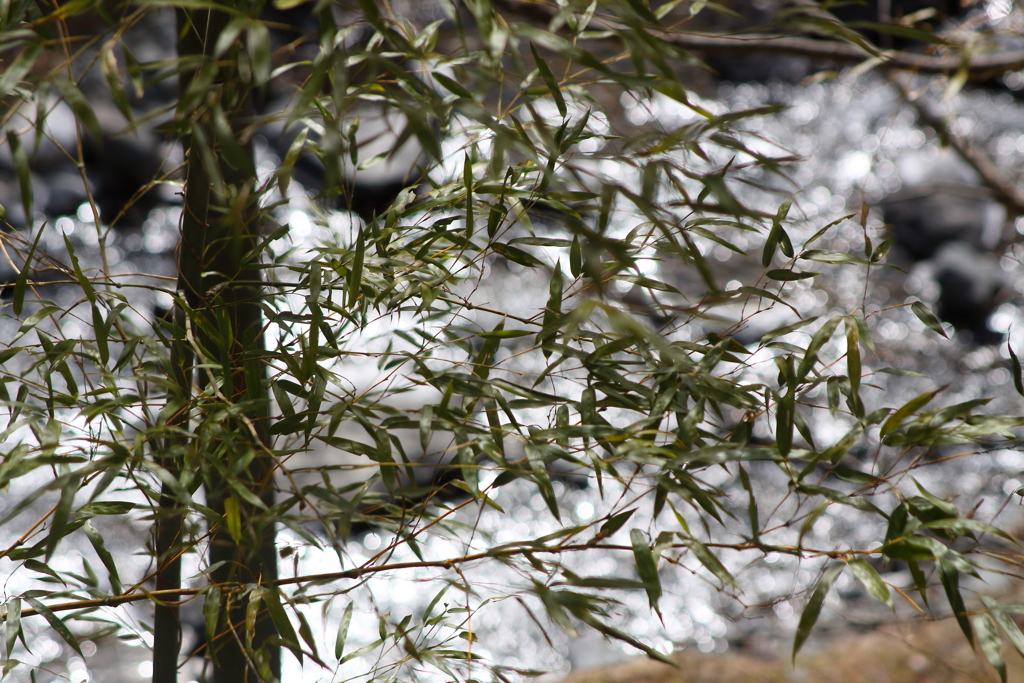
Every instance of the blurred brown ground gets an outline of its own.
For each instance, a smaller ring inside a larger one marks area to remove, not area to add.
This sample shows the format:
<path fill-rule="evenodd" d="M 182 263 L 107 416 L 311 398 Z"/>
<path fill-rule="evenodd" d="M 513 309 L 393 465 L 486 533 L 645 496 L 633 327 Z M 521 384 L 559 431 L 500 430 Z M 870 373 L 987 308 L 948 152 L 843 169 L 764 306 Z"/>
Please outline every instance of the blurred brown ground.
<path fill-rule="evenodd" d="M 699 653 L 694 649 L 687 649 L 672 656 L 680 664 L 678 669 L 650 660 L 637 658 L 619 665 L 573 672 L 563 679 L 563 683 L 921 683 L 962 683 L 975 682 L 996 683 L 1000 678 L 981 654 L 973 651 L 953 620 L 943 621 L 888 624 L 868 634 L 851 635 L 821 643 L 816 650 L 809 642 L 794 665 L 787 656 L 767 658 L 732 652 L 720 655 Z M 1008 669 L 1008 681 L 1024 682 L 1024 660 L 1007 644 L 1002 653 Z"/>

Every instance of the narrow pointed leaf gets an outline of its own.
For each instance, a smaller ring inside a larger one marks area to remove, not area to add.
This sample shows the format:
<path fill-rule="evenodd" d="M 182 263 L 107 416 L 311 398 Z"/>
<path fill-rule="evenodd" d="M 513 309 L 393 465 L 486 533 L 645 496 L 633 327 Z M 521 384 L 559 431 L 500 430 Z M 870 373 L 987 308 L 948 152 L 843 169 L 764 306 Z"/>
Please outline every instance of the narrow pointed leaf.
<path fill-rule="evenodd" d="M 792 656 L 794 660 L 797 654 L 808 638 L 820 614 L 824 602 L 832 586 L 843 569 L 843 563 L 834 563 L 825 570 L 820 577 L 802 614 L 799 621 L 795 638 Z"/>
<path fill-rule="evenodd" d="M 630 535 L 636 566 L 641 579 L 644 582 L 650 605 L 654 610 L 658 612 L 658 603 L 662 592 L 655 554 L 649 545 L 643 532 L 638 529 L 632 529 Z"/>

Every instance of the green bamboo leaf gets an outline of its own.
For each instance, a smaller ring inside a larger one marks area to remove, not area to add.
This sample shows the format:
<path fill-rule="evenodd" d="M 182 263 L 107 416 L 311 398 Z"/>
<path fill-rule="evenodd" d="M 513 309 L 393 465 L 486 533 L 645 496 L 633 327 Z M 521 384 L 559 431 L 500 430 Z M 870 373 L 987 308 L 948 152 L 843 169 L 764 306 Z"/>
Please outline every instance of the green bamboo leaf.
<path fill-rule="evenodd" d="M 517 338 L 525 336 L 531 336 L 532 332 L 525 330 L 493 330 L 476 334 L 478 337 L 486 339 L 500 339 Z"/>
<path fill-rule="evenodd" d="M 262 587 L 259 591 L 273 623 L 284 645 L 296 656 L 300 664 L 303 662 L 304 654 L 299 643 L 299 639 L 284 608 L 278 593 L 280 589 L 276 587 Z"/>
<path fill-rule="evenodd" d="M 598 533 L 598 537 L 606 538 L 615 534 L 636 511 L 638 508 L 633 508 L 612 516 L 602 525 Z"/>
<path fill-rule="evenodd" d="M 123 515 L 135 508 L 137 504 L 133 503 L 118 501 L 95 501 L 79 507 L 77 514 L 80 516 L 93 515 Z"/>
<path fill-rule="evenodd" d="M 541 454 L 532 442 L 527 442 L 524 448 L 533 476 L 533 480 L 537 485 L 540 493 L 548 508 L 556 519 L 560 521 L 560 514 L 557 498 L 554 493 L 547 467 Z"/>
<path fill-rule="evenodd" d="M 38 42 L 31 42 L 20 52 L 16 58 L 5 67 L 0 78 L 0 98 L 6 98 L 34 66 L 43 49 L 43 45 Z"/>
<path fill-rule="evenodd" d="M 266 25 L 259 21 L 251 21 L 248 25 L 246 46 L 251 64 L 255 83 L 259 87 L 264 87 L 269 80 L 271 73 L 271 52 L 269 31 Z"/>
<path fill-rule="evenodd" d="M 287 192 L 293 172 L 294 167 L 300 155 L 304 148 L 307 139 L 308 129 L 303 128 L 292 141 L 279 168 L 275 173 L 282 196 L 287 196 Z"/>
<path fill-rule="evenodd" d="M 544 263 L 525 250 L 505 244 L 495 242 L 490 246 L 494 251 L 500 254 L 512 262 L 531 268 L 544 265 Z"/>
<path fill-rule="evenodd" d="M 949 531 L 958 536 L 965 536 L 970 537 L 976 534 L 990 534 L 1016 544 L 1016 540 L 1008 533 L 998 528 L 975 519 L 961 518 L 937 519 L 923 524 L 920 528 Z"/>
<path fill-rule="evenodd" d="M 627 643 L 643 652 L 650 658 L 673 667 L 679 668 L 679 664 L 669 657 L 620 630 L 600 621 L 592 612 L 582 612 L 576 615 L 582 621 L 599 632 L 617 640 Z"/>
<path fill-rule="evenodd" d="M 847 358 L 847 375 L 850 386 L 849 404 L 852 412 L 859 417 L 863 415 L 864 411 L 859 392 L 862 372 L 859 328 L 852 317 L 846 317 Z"/>
<path fill-rule="evenodd" d="M 927 327 L 943 337 L 948 338 L 941 324 L 936 316 L 921 301 L 916 301 L 911 304 L 911 310 L 919 320 L 924 323 Z"/>
<path fill-rule="evenodd" d="M 433 421 L 433 405 L 425 405 L 420 409 L 419 429 L 420 443 L 423 450 L 427 452 Z"/>
<path fill-rule="evenodd" d="M 67 522 L 81 481 L 79 476 L 71 476 L 61 488 L 59 500 L 53 514 L 49 533 L 47 539 L 45 556 L 47 560 L 51 558 L 59 543 L 64 537 L 68 527 Z"/>
<path fill-rule="evenodd" d="M 811 317 L 794 323 L 785 325 L 774 329 L 764 334 L 761 338 L 761 342 L 764 343 L 783 336 L 802 328 L 816 321 L 818 317 Z"/>
<path fill-rule="evenodd" d="M 975 616 L 973 620 L 981 649 L 987 660 L 999 674 L 1002 683 L 1006 683 L 1007 677 L 1007 670 L 1001 654 L 1002 642 L 991 615 L 982 613 Z"/>
<path fill-rule="evenodd" d="M 336 636 L 334 653 L 337 660 L 342 660 L 344 655 L 344 649 L 353 612 L 354 604 L 350 602 L 346 607 L 340 620 Z"/>
<path fill-rule="evenodd" d="M 89 521 L 86 521 L 83 528 L 94 549 L 107 571 L 112 593 L 117 594 L 121 593 L 122 589 L 118 573 L 117 565 L 113 557 L 106 547 L 104 540 L 101 535 Z"/>
<path fill-rule="evenodd" d="M 1008 351 L 1010 356 L 1012 369 L 1012 374 L 1015 388 L 1018 394 L 1024 396 L 1024 381 L 1022 381 L 1022 371 L 1021 364 L 1017 356 L 1014 352 L 1008 340 Z"/>
<path fill-rule="evenodd" d="M 644 583 L 651 608 L 660 614 L 658 603 L 662 593 L 655 554 L 647 542 L 645 534 L 640 529 L 632 529 L 630 535 L 636 566 L 641 579 Z"/>
<path fill-rule="evenodd" d="M 809 250 L 804 252 L 800 256 L 801 259 L 830 264 L 846 264 L 848 263 L 865 265 L 869 263 L 867 260 L 842 252 L 827 250 Z"/>
<path fill-rule="evenodd" d="M 60 91 L 65 101 L 86 129 L 98 143 L 103 140 L 103 133 L 97 117 L 90 103 L 75 82 L 63 77 L 54 78 L 54 83 Z"/>
<path fill-rule="evenodd" d="M 1014 620 L 1011 616 L 998 608 L 991 599 L 983 596 L 982 601 L 986 604 L 992 617 L 1004 634 L 1009 642 L 1017 651 L 1022 656 L 1024 656 L 1024 636 Z"/>
<path fill-rule="evenodd" d="M 915 587 L 925 605 L 929 605 L 927 581 L 923 571 L 920 568 L 919 563 L 915 560 L 908 560 L 907 563 L 915 584 Z"/>
<path fill-rule="evenodd" d="M 769 233 L 762 251 L 762 264 L 764 268 L 768 268 L 774 258 L 779 243 L 782 237 L 783 231 L 781 225 L 774 225 Z"/>
<path fill-rule="evenodd" d="M 878 573 L 867 561 L 861 558 L 856 558 L 848 562 L 848 565 L 854 575 L 874 598 L 886 604 L 891 608 L 894 608 L 893 600 L 890 592 L 887 586 Z"/>
<path fill-rule="evenodd" d="M 739 585 L 736 580 L 721 562 L 710 550 L 707 546 L 684 531 L 685 532 L 676 532 L 697 559 L 723 583 L 739 590 Z"/>
<path fill-rule="evenodd" d="M 843 563 L 834 563 L 823 571 L 801 616 L 799 621 L 795 638 L 792 657 L 794 661 L 797 654 L 808 638 L 820 614 L 825 598 L 844 567 Z"/>
<path fill-rule="evenodd" d="M 119 68 L 115 51 L 117 43 L 113 39 L 106 42 L 101 51 L 101 69 L 111 94 L 113 100 L 118 109 L 130 124 L 133 120 L 131 107 L 125 90 L 120 77 Z"/>
<path fill-rule="evenodd" d="M 940 580 L 945 592 L 953 614 L 969 643 L 974 646 L 974 636 L 966 607 L 960 590 L 959 581 L 960 572 L 953 563 L 944 559 L 938 559 L 937 563 Z"/>
<path fill-rule="evenodd" d="M 20 316 L 23 309 L 24 297 L 28 284 L 28 276 L 32 269 L 32 263 L 40 240 L 44 231 L 45 225 L 41 225 L 37 232 L 16 280 L 12 300 L 12 305 L 15 315 Z M 18 337 L 11 341 L 8 344 L 12 346 Z"/>
<path fill-rule="evenodd" d="M 364 231 L 360 230 L 353 252 L 353 261 L 348 278 L 348 305 L 351 309 L 355 305 L 361 293 L 361 288 L 363 275 L 364 255 L 366 250 L 365 235 Z"/>
<path fill-rule="evenodd" d="M 34 609 L 38 612 L 72 649 L 80 655 L 82 654 L 78 641 L 61 619 L 56 616 L 47 606 L 35 598 L 23 595 L 23 599 Z"/>
<path fill-rule="evenodd" d="M 221 607 L 221 593 L 217 587 L 211 585 L 206 590 L 202 610 L 205 626 L 205 631 L 207 642 L 214 642 L 217 634 L 218 624 Z"/>
<path fill-rule="evenodd" d="M 434 79 L 446 89 L 450 92 L 460 97 L 470 100 L 474 99 L 473 94 L 463 86 L 451 78 L 441 73 L 435 71 L 431 74 Z"/>
<path fill-rule="evenodd" d="M 33 207 L 34 199 L 28 157 L 18 135 L 12 127 L 7 129 L 7 141 L 11 151 L 14 167 L 27 224 L 31 225 L 33 218 Z M 27 259 L 25 271 L 32 262 Z"/>
<path fill-rule="evenodd" d="M 835 316 L 827 321 L 814 335 L 810 343 L 807 347 L 797 372 L 798 381 L 802 381 L 812 369 L 817 358 L 817 354 L 825 343 L 830 339 L 836 328 L 841 320 L 841 316 Z"/>
<path fill-rule="evenodd" d="M 534 45 L 531 43 L 530 48 L 538 69 L 544 81 L 554 100 L 556 106 L 561 117 L 565 119 L 567 115 L 567 108 L 559 85 L 554 75 L 544 60 L 539 55 Z"/>
<path fill-rule="evenodd" d="M 318 652 L 317 644 L 308 621 L 304 613 L 300 610 L 295 610 L 295 615 L 299 622 L 299 634 L 302 639 L 310 649 L 311 656 L 318 664 L 324 668 L 329 668 L 325 663 L 320 660 Z"/>
<path fill-rule="evenodd" d="M 21 599 L 18 597 L 11 597 L 4 606 L 5 636 L 7 658 L 11 660 L 17 639 L 21 636 Z"/>
<path fill-rule="evenodd" d="M 52 578 L 66 585 L 66 582 L 48 565 L 34 559 L 29 559 L 25 561 L 25 568 L 35 572 L 43 574 Z"/>
<path fill-rule="evenodd" d="M 766 277 L 772 280 L 786 282 L 795 281 L 814 277 L 820 273 L 808 271 L 803 272 L 786 269 L 776 269 L 765 272 Z"/>
<path fill-rule="evenodd" d="M 903 406 L 891 414 L 883 424 L 880 430 L 880 436 L 883 438 L 900 427 L 905 419 L 926 405 L 946 387 L 923 393 L 912 399 Z"/>
<path fill-rule="evenodd" d="M 881 261 L 883 257 L 887 254 L 894 242 L 893 238 L 887 238 L 880 243 L 873 251 L 870 258 L 871 263 L 877 263 Z"/>
<path fill-rule="evenodd" d="M 339 665 L 355 659 L 375 650 L 384 642 L 383 639 L 379 639 L 355 650 L 345 655 L 339 661 Z"/>

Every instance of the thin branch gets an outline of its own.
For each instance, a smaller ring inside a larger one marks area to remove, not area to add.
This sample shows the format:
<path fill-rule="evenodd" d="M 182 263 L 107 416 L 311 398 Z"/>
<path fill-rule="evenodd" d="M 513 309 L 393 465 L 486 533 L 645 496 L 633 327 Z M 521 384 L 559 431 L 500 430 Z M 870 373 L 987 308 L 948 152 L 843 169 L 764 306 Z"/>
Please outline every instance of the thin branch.
<path fill-rule="evenodd" d="M 279 586 L 362 578 L 367 575 L 410 569 L 437 568 L 442 569 L 453 569 L 462 564 L 488 559 L 546 553 L 556 554 L 597 549 L 633 552 L 633 546 L 600 543 L 603 537 L 597 536 L 589 542 L 551 547 L 535 546 L 525 541 L 522 547 L 495 549 L 444 560 L 403 562 L 355 568 L 349 570 L 284 578 L 262 582 L 263 586 Z M 200 588 L 187 588 L 149 591 L 145 590 L 102 598 L 66 602 L 47 606 L 50 612 L 57 612 L 118 606 L 150 599 L 160 600 L 169 598 L 195 596 L 207 590 L 209 586 Z M 837 559 L 850 556 L 877 554 L 876 550 L 827 550 L 747 543 L 706 543 L 706 547 L 739 551 L 750 550 L 767 550 L 781 553 L 829 557 Z M 20 617 L 27 617 L 39 615 L 35 609 L 21 610 Z M 219 589 L 242 588 L 245 584 L 219 584 Z M 689 544 L 679 543 L 667 547 L 675 549 L 689 549 Z M 0 623 L 6 620 L 6 614 L 1 614 Z"/>
<path fill-rule="evenodd" d="M 915 97 L 900 79 L 894 78 L 902 96 L 916 111 L 921 123 L 933 129 L 941 140 L 949 144 L 978 174 L 983 185 L 991 190 L 994 198 L 1005 206 L 1010 217 L 1014 217 L 1024 215 L 1024 195 L 1010 178 L 998 167 L 984 150 L 951 131 L 945 117 L 934 112 L 920 95 Z"/>
<path fill-rule="evenodd" d="M 829 40 L 777 34 L 724 35 L 695 33 L 665 33 L 657 37 L 665 42 L 679 48 L 710 54 L 752 53 L 800 56 L 846 64 L 854 64 L 873 59 L 878 61 L 879 66 L 928 74 L 950 74 L 965 69 L 969 80 L 986 80 L 1002 74 L 1024 68 L 1024 50 L 1013 50 L 982 54 L 974 54 L 958 52 L 939 56 L 901 50 L 867 49 L 858 45 Z M 506 11 L 536 22 L 550 23 L 557 13 L 544 4 L 519 0 L 494 0 L 494 4 Z M 625 26 L 606 20 L 601 21 L 611 31 L 627 30 Z"/>

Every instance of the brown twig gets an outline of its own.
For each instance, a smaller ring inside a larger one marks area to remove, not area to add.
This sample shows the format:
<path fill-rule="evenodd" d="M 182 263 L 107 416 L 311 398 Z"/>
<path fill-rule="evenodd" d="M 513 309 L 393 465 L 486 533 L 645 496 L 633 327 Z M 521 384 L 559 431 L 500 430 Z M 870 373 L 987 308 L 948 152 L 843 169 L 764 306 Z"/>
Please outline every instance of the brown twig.
<path fill-rule="evenodd" d="M 914 97 L 903 82 L 897 78 L 893 78 L 904 100 L 916 110 L 920 123 L 932 128 L 941 139 L 952 147 L 978 174 L 983 185 L 991 191 L 994 199 L 1004 205 L 1010 218 L 1024 215 L 1024 195 L 1013 182 L 992 160 L 984 150 L 951 131 L 945 117 L 934 112 L 921 96 Z"/>
<path fill-rule="evenodd" d="M 462 564 L 499 557 L 508 558 L 535 554 L 577 552 L 598 549 L 633 552 L 632 546 L 601 543 L 602 536 L 598 535 L 586 543 L 569 544 L 558 546 L 536 546 L 526 542 L 515 547 L 505 547 L 443 560 L 402 562 L 372 566 L 365 566 L 337 572 L 298 576 L 263 582 L 263 586 L 279 586 L 329 581 L 358 579 L 366 575 L 410 569 L 434 568 L 451 570 Z M 209 587 L 149 591 L 143 590 L 109 597 L 65 602 L 47 606 L 48 611 L 56 613 L 64 611 L 110 607 L 152 599 L 158 600 L 198 595 Z M 740 551 L 769 549 L 773 551 L 810 556 L 822 556 L 841 558 L 853 555 L 870 555 L 878 552 L 873 550 L 862 551 L 848 550 L 841 551 L 745 543 L 707 543 L 708 548 L 725 549 Z M 243 584 L 221 584 L 221 590 L 237 590 L 243 588 Z M 21 610 L 20 617 L 28 617 L 40 614 L 36 609 Z M 686 542 L 668 546 L 677 549 L 686 549 L 690 547 Z M 0 617 L 0 622 L 7 620 L 5 614 Z"/>
<path fill-rule="evenodd" d="M 1024 68 L 1024 49 L 984 54 L 967 54 L 954 52 L 939 56 L 901 50 L 869 50 L 856 44 L 777 34 L 721 35 L 697 33 L 665 33 L 657 37 L 678 48 L 710 54 L 758 53 L 765 54 L 785 54 L 846 64 L 854 64 L 877 58 L 880 66 L 928 74 L 949 74 L 965 69 L 969 80 L 985 80 L 1004 73 Z M 495 5 L 508 12 L 536 22 L 549 23 L 557 14 L 544 4 L 519 0 L 494 0 Z M 602 21 L 609 30 L 625 30 L 625 27 L 609 21 Z"/>

